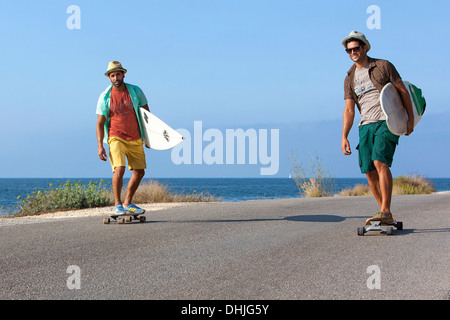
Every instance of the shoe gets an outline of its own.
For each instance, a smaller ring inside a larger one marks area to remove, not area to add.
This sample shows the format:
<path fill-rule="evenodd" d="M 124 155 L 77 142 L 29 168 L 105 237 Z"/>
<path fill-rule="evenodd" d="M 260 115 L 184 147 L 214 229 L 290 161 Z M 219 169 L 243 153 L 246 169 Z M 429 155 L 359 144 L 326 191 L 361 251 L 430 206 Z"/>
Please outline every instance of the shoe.
<path fill-rule="evenodd" d="M 391 213 L 390 212 L 388 213 L 381 213 L 381 224 L 384 225 L 393 225 L 395 222 L 395 220 Z"/>
<path fill-rule="evenodd" d="M 133 204 L 130 204 L 124 208 L 127 212 L 128 213 L 137 214 L 141 214 L 145 213 L 145 210 L 140 208 Z"/>
<path fill-rule="evenodd" d="M 114 214 L 117 215 L 122 215 L 126 213 L 122 204 L 117 205 L 114 209 Z"/>
<path fill-rule="evenodd" d="M 373 217 L 366 220 L 365 225 L 370 225 L 370 221 L 381 221 L 381 217 L 382 215 L 381 211 L 380 211 L 376 213 Z"/>

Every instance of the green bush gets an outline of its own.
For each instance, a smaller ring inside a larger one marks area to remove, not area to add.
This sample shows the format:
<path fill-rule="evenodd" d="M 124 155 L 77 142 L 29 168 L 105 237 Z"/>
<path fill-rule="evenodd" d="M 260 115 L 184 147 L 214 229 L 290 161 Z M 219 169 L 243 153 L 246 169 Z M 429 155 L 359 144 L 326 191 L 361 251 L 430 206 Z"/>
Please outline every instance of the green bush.
<path fill-rule="evenodd" d="M 19 203 L 12 208 L 0 208 L 8 211 L 8 216 L 16 217 L 43 214 L 49 212 L 99 207 L 114 205 L 114 195 L 111 187 L 111 183 L 107 183 L 103 180 L 96 182 L 90 181 L 87 185 L 77 181 L 72 182 L 68 180 L 64 183 L 60 183 L 59 187 L 55 188 L 50 184 L 50 190 L 41 191 L 36 188 L 32 194 L 28 194 L 26 198 L 18 197 Z M 168 187 L 155 181 L 151 181 L 148 183 L 143 183 L 137 191 L 133 199 L 133 203 L 157 203 L 180 202 L 210 202 L 221 201 L 221 198 L 216 198 L 207 192 L 198 193 L 195 191 L 191 194 L 176 194 L 168 191 Z M 124 188 L 122 194 L 122 199 L 124 199 L 127 190 Z"/>
<path fill-rule="evenodd" d="M 26 198 L 18 197 L 19 203 L 13 208 L 20 211 L 13 213 L 13 216 L 23 216 L 32 215 L 59 210 L 80 209 L 86 208 L 106 206 L 111 204 L 111 199 L 108 186 L 111 185 L 103 180 L 99 182 L 94 182 L 90 181 L 89 184 L 81 184 L 80 181 L 73 181 L 68 180 L 64 183 L 60 183 L 59 187 L 54 188 L 52 183 L 49 190 L 41 191 L 36 188 L 32 195 L 28 194 Z"/>

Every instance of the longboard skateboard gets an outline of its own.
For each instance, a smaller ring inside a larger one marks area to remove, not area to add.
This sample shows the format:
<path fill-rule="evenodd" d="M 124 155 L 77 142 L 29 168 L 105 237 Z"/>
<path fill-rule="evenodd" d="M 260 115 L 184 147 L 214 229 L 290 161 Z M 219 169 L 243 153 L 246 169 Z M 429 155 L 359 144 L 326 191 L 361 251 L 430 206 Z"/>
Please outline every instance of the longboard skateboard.
<path fill-rule="evenodd" d="M 142 223 L 146 221 L 146 217 L 142 215 L 146 212 L 144 210 L 144 213 L 138 213 L 140 214 L 132 213 L 128 213 L 117 215 L 114 214 L 110 215 L 111 218 L 104 218 L 103 221 L 104 224 L 109 224 L 111 223 L 111 219 L 112 217 L 113 221 L 117 221 L 120 224 L 129 223 L 133 221 L 131 220 L 138 220 Z"/>
<path fill-rule="evenodd" d="M 382 226 L 381 221 L 370 221 L 370 226 L 358 227 L 357 232 L 358 235 L 361 236 L 370 231 L 380 231 L 386 233 L 386 235 L 393 235 L 394 233 L 394 227 L 398 230 L 403 230 L 403 223 L 400 221 L 395 221 L 394 224 L 390 225 L 383 225 Z"/>

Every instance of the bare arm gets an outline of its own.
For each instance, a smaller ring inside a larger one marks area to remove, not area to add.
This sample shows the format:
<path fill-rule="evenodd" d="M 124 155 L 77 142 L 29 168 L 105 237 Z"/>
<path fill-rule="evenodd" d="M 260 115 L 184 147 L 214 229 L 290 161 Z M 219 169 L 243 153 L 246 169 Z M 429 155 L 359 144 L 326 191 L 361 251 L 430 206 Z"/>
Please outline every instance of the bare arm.
<path fill-rule="evenodd" d="M 98 155 L 100 159 L 101 160 L 106 161 L 107 157 L 106 152 L 103 145 L 104 133 L 104 125 L 106 121 L 106 117 L 102 115 L 98 115 L 97 123 L 96 128 L 97 139 L 98 147 Z"/>
<path fill-rule="evenodd" d="M 413 107 L 412 105 L 410 96 L 402 81 L 401 81 L 394 85 L 399 93 L 401 97 L 404 106 L 406 110 L 408 116 L 407 131 L 406 135 L 410 135 L 413 132 L 414 128 L 414 118 Z"/>
<path fill-rule="evenodd" d="M 343 115 L 343 128 L 342 137 L 341 148 L 345 156 L 346 155 L 350 155 L 351 153 L 350 142 L 349 144 L 348 137 L 349 133 L 353 125 L 355 114 L 355 101 L 352 99 L 346 99 L 345 107 Z"/>

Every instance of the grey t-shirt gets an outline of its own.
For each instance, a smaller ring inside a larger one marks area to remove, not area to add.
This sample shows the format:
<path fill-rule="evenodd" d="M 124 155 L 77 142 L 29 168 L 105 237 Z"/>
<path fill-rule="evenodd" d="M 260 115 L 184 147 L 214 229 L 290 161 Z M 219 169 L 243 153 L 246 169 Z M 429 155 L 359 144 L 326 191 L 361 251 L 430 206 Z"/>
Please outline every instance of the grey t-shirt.
<path fill-rule="evenodd" d="M 387 119 L 381 108 L 380 101 L 380 94 L 371 81 L 368 74 L 369 67 L 367 66 L 362 68 L 356 68 L 355 72 L 354 81 L 354 90 L 361 108 L 361 121 L 358 125 L 362 125 Z"/>

